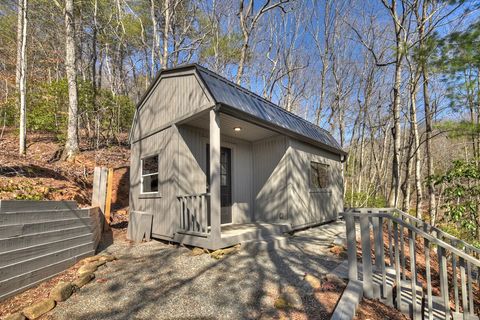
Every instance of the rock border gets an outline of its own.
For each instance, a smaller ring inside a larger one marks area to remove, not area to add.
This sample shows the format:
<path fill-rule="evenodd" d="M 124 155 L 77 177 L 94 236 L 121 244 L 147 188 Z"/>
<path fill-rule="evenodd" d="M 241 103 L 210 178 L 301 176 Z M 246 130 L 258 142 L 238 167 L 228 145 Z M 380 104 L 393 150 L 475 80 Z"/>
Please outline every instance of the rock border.
<path fill-rule="evenodd" d="M 19 320 L 30 319 L 28 320 L 36 319 L 55 308 L 58 302 L 63 302 L 70 298 L 74 293 L 95 278 L 95 273 L 100 266 L 117 259 L 114 255 L 95 255 L 84 259 L 79 263 L 83 263 L 77 271 L 77 278 L 72 282 L 58 282 L 56 286 L 51 290 L 48 298 L 39 300 L 29 306 L 24 308 L 22 311 L 11 314 L 5 317 L 4 320 Z"/>

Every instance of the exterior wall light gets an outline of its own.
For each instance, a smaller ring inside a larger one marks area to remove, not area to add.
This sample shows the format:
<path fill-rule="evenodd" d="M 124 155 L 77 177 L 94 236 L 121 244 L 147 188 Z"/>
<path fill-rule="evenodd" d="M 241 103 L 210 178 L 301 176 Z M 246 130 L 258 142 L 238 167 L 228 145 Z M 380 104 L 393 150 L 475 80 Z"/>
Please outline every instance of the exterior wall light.
<path fill-rule="evenodd" d="M 233 127 L 234 131 L 239 132 L 243 129 L 240 127 L 234 127 L 234 129 Z"/>

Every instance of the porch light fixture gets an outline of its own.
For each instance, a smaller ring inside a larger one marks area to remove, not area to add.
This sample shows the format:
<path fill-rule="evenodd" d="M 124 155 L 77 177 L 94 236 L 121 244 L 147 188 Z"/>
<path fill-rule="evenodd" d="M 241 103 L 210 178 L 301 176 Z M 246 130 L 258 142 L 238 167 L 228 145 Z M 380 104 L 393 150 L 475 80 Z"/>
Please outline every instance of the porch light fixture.
<path fill-rule="evenodd" d="M 234 131 L 239 132 L 243 129 L 240 127 L 234 127 L 234 129 L 233 127 Z"/>

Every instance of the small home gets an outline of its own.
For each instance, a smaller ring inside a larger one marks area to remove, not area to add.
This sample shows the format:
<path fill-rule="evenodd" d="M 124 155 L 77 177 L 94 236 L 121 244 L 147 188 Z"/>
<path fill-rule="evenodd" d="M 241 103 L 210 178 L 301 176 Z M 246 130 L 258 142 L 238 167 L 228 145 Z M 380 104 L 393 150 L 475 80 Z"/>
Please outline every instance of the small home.
<path fill-rule="evenodd" d="M 161 71 L 138 104 L 130 134 L 131 152 L 130 185 L 130 216 L 129 237 L 150 237 L 212 249 L 222 248 L 244 241 L 302 228 L 334 220 L 343 209 L 343 179 L 342 166 L 347 154 L 329 132 L 197 64 L 191 64 Z"/>

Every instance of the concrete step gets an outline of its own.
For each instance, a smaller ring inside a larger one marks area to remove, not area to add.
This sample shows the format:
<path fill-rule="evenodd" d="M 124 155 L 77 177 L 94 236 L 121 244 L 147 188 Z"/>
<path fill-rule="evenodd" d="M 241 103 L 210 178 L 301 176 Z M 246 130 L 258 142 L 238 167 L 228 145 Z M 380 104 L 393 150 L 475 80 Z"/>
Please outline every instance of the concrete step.
<path fill-rule="evenodd" d="M 73 209 L 71 210 L 60 210 L 38 211 L 28 211 L 20 212 L 4 213 L 0 213 L 0 225 L 9 225 L 22 224 L 36 222 L 45 222 L 55 220 L 69 219 L 78 218 L 85 218 L 89 217 L 89 209 Z"/>
<path fill-rule="evenodd" d="M 62 272 L 82 259 L 86 257 L 95 254 L 93 250 L 81 255 L 69 258 L 37 269 L 11 278 L 1 281 L 0 282 L 0 301 L 33 286 L 54 276 Z"/>
<path fill-rule="evenodd" d="M 61 240 L 66 238 L 71 237 L 89 234 L 92 235 L 90 227 L 86 226 L 80 226 L 82 227 L 77 227 L 54 231 L 50 231 L 44 232 L 23 236 L 5 239 L 0 239 L 0 252 L 5 252 L 28 247 L 40 244 Z"/>
<path fill-rule="evenodd" d="M 33 258 L 40 255 L 44 255 L 82 244 L 87 243 L 92 241 L 92 234 L 85 234 L 77 236 L 70 236 L 54 241 L 42 244 L 36 244 L 29 247 L 3 252 L 0 253 L 0 267 L 6 266 L 15 263 Z"/>
<path fill-rule="evenodd" d="M 41 222 L 33 221 L 28 223 L 4 225 L 0 226 L 0 240 L 2 239 L 28 235 L 45 232 L 69 228 L 85 226 L 91 227 L 91 219 L 87 217 L 88 218 L 75 218 L 55 220 Z"/>
<path fill-rule="evenodd" d="M 42 255 L 26 260 L 11 264 L 6 266 L 0 267 L 0 281 L 8 279 L 14 277 L 15 275 L 27 273 L 42 267 L 43 266 L 56 263 L 70 258 L 83 255 L 92 251 L 93 247 L 91 242 L 87 242 L 78 246 L 73 246 L 73 247 Z"/>

